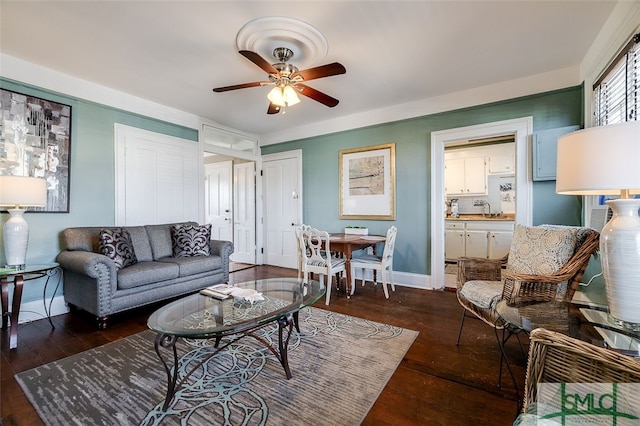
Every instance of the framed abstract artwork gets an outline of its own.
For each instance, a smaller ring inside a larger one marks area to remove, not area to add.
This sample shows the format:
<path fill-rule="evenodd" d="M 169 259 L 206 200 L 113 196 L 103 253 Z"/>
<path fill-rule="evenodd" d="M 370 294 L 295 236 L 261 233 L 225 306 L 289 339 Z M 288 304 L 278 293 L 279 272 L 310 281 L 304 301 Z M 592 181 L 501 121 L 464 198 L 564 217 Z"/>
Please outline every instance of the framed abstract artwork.
<path fill-rule="evenodd" d="M 32 96 L 0 88 L 0 174 L 6 175 L 40 177 L 46 179 L 47 193 L 47 201 L 45 207 L 29 209 L 34 211 L 49 212 L 69 212 L 71 125 L 71 106 Z"/>
<path fill-rule="evenodd" d="M 395 143 L 391 143 L 373 146 L 339 151 L 340 219 L 395 220 Z"/>

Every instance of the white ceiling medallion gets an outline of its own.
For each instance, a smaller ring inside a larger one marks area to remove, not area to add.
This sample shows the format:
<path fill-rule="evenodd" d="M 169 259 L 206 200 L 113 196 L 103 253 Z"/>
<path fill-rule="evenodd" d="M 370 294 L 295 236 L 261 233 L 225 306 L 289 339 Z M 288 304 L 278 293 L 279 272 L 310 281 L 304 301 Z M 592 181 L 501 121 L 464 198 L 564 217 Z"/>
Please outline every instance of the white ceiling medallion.
<path fill-rule="evenodd" d="M 294 55 L 292 61 L 300 69 L 305 69 L 317 64 L 325 58 L 328 52 L 328 44 L 326 39 L 320 31 L 308 23 L 290 17 L 261 17 L 248 22 L 239 31 L 236 37 L 236 43 L 238 50 L 248 50 L 257 53 L 268 61 L 276 62 L 273 54 L 274 48 L 285 47 L 293 51 Z"/>

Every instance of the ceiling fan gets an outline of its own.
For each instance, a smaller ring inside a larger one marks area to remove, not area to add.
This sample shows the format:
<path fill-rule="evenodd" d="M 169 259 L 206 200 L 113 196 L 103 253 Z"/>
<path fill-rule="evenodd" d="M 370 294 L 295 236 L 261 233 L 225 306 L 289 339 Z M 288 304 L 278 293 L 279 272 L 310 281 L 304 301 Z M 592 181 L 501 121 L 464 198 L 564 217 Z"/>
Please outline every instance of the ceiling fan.
<path fill-rule="evenodd" d="M 303 83 L 307 81 L 345 73 L 346 69 L 341 64 L 336 62 L 300 71 L 297 67 L 287 62 L 295 55 L 291 49 L 284 47 L 274 48 L 273 55 L 278 62 L 272 65 L 255 52 L 247 50 L 240 50 L 239 53 L 268 73 L 268 81 L 260 81 L 216 88 L 212 90 L 217 93 L 246 88 L 271 85 L 275 87 L 268 93 L 269 106 L 266 114 L 275 114 L 281 111 L 285 113 L 287 107 L 299 103 L 298 93 L 330 107 L 335 107 L 340 101 Z"/>

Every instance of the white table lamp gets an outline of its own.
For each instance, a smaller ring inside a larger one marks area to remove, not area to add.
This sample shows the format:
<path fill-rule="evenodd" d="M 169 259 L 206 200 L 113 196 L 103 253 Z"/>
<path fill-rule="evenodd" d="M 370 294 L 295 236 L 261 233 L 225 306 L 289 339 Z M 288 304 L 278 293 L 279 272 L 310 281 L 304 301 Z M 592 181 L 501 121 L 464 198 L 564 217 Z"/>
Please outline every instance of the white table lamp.
<path fill-rule="evenodd" d="M 587 195 L 619 195 L 620 199 L 610 200 L 606 202 L 612 210 L 613 216 L 603 229 L 600 238 L 600 248 L 603 274 L 610 314 L 615 321 L 628 328 L 640 330 L 640 199 L 631 197 L 635 194 L 640 194 L 640 120 L 624 123 L 590 128 L 565 135 L 558 139 L 556 192 L 560 194 Z"/>
<path fill-rule="evenodd" d="M 22 207 L 33 207 L 46 205 L 47 196 L 46 181 L 41 178 L 18 176 L 0 176 L 0 206 L 14 206 L 8 210 L 10 217 L 3 227 L 3 232 L 6 261 L 6 266 L 10 267 L 21 268 L 25 266 L 29 232 L 27 223 L 23 216 L 25 211 Z"/>

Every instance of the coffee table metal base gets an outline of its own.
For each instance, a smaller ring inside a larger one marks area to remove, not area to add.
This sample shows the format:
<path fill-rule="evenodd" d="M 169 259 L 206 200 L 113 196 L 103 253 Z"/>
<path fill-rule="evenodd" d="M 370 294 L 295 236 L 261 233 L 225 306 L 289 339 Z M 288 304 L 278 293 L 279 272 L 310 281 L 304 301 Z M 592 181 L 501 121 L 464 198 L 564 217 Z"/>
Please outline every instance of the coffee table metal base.
<path fill-rule="evenodd" d="M 272 352 L 280 362 L 284 369 L 287 379 L 291 379 L 292 375 L 288 362 L 288 354 L 287 350 L 289 341 L 295 324 L 296 330 L 300 332 L 298 320 L 298 311 L 287 314 L 276 319 L 278 326 L 278 351 L 267 341 L 253 332 L 270 324 L 265 324 L 248 329 L 241 332 L 235 332 L 228 335 L 240 335 L 219 347 L 222 338 L 228 334 L 221 333 L 215 336 L 215 341 L 214 347 L 218 349 L 192 367 L 185 375 L 178 380 L 178 367 L 179 359 L 176 345 L 179 338 L 178 336 L 159 333 L 156 337 L 155 342 L 155 350 L 163 365 L 167 376 L 167 391 L 165 401 L 161 410 L 166 411 L 175 394 L 186 380 L 205 363 L 215 355 L 230 345 L 247 336 L 252 337 L 260 342 Z M 171 351 L 173 358 L 173 366 L 171 367 L 161 352 L 161 347 Z M 212 338 L 210 336 L 201 338 Z"/>

